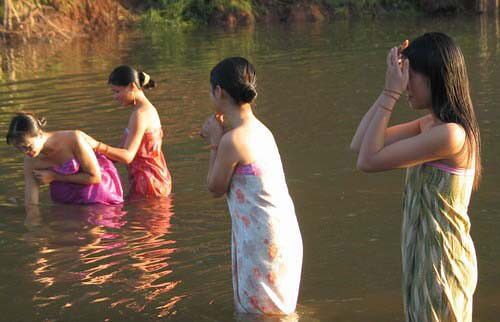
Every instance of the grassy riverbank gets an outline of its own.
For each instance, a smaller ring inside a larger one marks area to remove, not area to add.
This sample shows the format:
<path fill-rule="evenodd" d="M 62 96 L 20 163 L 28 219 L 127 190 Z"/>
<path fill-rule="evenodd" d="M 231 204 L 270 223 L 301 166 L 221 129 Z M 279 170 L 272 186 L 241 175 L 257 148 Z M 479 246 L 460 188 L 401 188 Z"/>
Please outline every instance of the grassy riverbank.
<path fill-rule="evenodd" d="M 209 1 L 197 0 L 147 0 L 141 5 L 146 9 L 142 14 L 142 21 L 144 25 L 187 26 L 208 24 L 215 25 L 248 25 L 256 21 L 297 22 L 330 20 L 330 19 L 364 15 L 379 15 L 389 13 L 402 13 L 417 14 L 421 11 L 416 0 L 301 0 L 297 1 L 291 0 L 218 0 Z"/>
<path fill-rule="evenodd" d="M 215 25 L 232 27 L 252 25 L 256 22 L 277 23 L 295 23 L 327 21 L 355 16 L 411 15 L 474 11 L 478 3 L 485 0 L 209 0 L 101 0 L 97 1 L 75 0 L 0 0 L 0 18 L 3 23 L 0 27 L 2 35 L 32 38 L 61 38 L 68 39 L 113 28 L 132 25 L 139 21 L 145 27 L 160 28 L 184 27 L 206 25 Z"/>

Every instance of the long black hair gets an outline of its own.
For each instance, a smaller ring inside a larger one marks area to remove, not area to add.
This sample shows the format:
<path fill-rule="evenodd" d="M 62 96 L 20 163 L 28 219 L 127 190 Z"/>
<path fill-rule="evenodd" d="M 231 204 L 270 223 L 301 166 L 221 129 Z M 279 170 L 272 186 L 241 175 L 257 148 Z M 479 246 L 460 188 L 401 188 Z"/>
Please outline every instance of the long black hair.
<path fill-rule="evenodd" d="M 113 70 L 109 76 L 108 80 L 108 84 L 119 86 L 127 86 L 133 82 L 139 89 L 147 89 L 155 87 L 156 83 L 144 72 L 138 71 L 131 67 L 126 65 L 122 65 L 117 67 Z"/>
<path fill-rule="evenodd" d="M 475 172 L 474 187 L 477 189 L 482 170 L 480 153 L 481 147 L 480 131 L 470 95 L 469 81 L 464 58 L 460 49 L 450 37 L 445 34 L 437 32 L 424 34 L 413 41 L 401 54 L 408 59 L 412 69 L 424 75 L 429 78 L 432 100 L 432 110 L 434 115 L 444 123 L 457 123 L 465 130 L 467 141 L 469 145 L 469 164 L 474 159 L 475 165 Z"/>
<path fill-rule="evenodd" d="M 7 144 L 10 144 L 23 141 L 27 138 L 37 136 L 42 130 L 46 123 L 45 118 L 39 118 L 32 113 L 25 112 L 21 112 L 12 118 L 10 123 L 8 132 L 6 136 L 6 140 Z"/>
<path fill-rule="evenodd" d="M 252 103 L 257 96 L 256 85 L 256 73 L 252 64 L 246 59 L 242 57 L 230 57 L 221 61 L 211 70 L 210 77 L 210 82 L 213 90 L 217 86 L 219 86 L 227 92 L 237 104 L 246 103 Z"/>

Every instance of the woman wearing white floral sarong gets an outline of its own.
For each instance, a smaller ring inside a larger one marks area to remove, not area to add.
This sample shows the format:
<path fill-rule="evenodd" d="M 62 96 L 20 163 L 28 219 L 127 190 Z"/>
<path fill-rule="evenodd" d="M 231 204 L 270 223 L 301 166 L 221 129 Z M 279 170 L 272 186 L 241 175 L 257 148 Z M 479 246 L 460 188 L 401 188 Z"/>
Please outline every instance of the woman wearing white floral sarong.
<path fill-rule="evenodd" d="M 211 145 L 209 169 L 207 180 L 209 190 L 216 196 L 226 195 L 232 222 L 232 259 L 234 298 L 237 311 L 243 313 L 266 314 L 290 314 L 294 312 L 298 294 L 302 263 L 302 241 L 292 201 L 287 187 L 279 153 L 273 136 L 269 129 L 256 118 L 250 105 L 256 97 L 256 77 L 254 67 L 245 59 L 238 56 L 221 61 L 212 69 L 210 77 L 211 87 L 211 98 L 215 106 L 215 115 L 210 117 L 203 126 L 201 134 Z"/>

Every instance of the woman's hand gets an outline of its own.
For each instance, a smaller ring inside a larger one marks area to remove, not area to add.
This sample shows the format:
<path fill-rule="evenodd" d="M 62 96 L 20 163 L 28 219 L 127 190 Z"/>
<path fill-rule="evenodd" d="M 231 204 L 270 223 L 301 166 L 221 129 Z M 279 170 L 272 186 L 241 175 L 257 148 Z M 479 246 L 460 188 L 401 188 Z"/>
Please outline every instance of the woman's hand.
<path fill-rule="evenodd" d="M 400 60 L 398 47 L 393 47 L 389 52 L 387 56 L 387 67 L 385 85 L 385 89 L 391 92 L 395 92 L 401 94 L 406 90 L 408 84 L 409 78 L 409 63 L 408 59 L 401 59 L 401 66 L 399 60 Z"/>
<path fill-rule="evenodd" d="M 53 181 L 56 180 L 56 173 L 50 170 L 33 170 L 33 175 L 39 184 L 49 184 Z"/>
<path fill-rule="evenodd" d="M 205 122 L 201 129 L 200 136 L 206 140 L 212 145 L 218 145 L 223 134 L 223 130 L 222 121 L 221 117 L 218 117 L 212 114 Z"/>

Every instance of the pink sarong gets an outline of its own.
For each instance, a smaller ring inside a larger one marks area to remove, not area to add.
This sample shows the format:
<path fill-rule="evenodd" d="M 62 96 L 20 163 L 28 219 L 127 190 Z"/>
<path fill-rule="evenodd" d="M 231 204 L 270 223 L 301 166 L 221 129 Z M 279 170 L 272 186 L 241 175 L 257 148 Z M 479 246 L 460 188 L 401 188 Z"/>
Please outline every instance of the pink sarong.
<path fill-rule="evenodd" d="M 81 204 L 102 204 L 106 205 L 123 203 L 123 191 L 119 175 L 113 163 L 102 154 L 96 153 L 96 157 L 101 171 L 101 182 L 98 184 L 91 184 L 85 185 L 73 183 L 57 181 L 53 181 L 50 185 L 50 195 L 53 201 L 58 203 Z M 74 158 L 61 165 L 51 169 L 61 175 L 71 175 L 80 172 L 80 163 Z"/>

